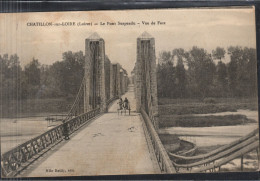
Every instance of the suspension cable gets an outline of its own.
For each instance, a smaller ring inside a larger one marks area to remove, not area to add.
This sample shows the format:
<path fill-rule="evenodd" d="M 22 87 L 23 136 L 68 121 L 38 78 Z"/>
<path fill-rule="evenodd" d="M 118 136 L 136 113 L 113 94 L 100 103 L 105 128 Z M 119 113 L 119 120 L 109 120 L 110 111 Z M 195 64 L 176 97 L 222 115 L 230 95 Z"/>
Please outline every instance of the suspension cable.
<path fill-rule="evenodd" d="M 84 94 L 83 90 L 84 92 L 85 80 L 85 76 L 84 76 L 81 83 L 79 90 L 77 94 L 74 102 L 71 107 L 69 112 L 65 119 L 65 121 L 69 120 L 73 115 L 74 113 L 75 115 L 75 110 L 77 107 L 78 105 L 79 107 L 79 101 L 83 93 L 84 96 Z"/>

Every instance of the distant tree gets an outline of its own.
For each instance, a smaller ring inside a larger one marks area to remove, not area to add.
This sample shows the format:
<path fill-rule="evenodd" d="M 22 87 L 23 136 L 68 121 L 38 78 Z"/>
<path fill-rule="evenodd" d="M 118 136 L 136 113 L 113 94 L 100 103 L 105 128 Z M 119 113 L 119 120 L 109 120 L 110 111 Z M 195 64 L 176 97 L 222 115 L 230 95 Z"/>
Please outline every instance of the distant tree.
<path fill-rule="evenodd" d="M 2 55 L 4 56 L 0 55 L 0 71 L 3 75 L 4 74 L 5 77 L 6 73 L 7 69 L 8 71 L 8 54 L 7 54 Z"/>
<path fill-rule="evenodd" d="M 185 53 L 184 49 L 180 48 L 181 49 L 174 49 L 172 53 L 172 55 L 177 57 L 177 64 L 175 68 L 176 69 L 175 74 L 175 85 L 177 96 L 180 96 L 182 98 L 185 96 L 186 92 L 186 71 L 184 67 L 183 59 L 185 58 Z"/>
<path fill-rule="evenodd" d="M 229 92 L 230 92 L 232 97 L 236 95 L 237 83 L 238 85 L 237 80 L 237 62 L 235 60 L 231 60 L 228 64 L 228 78 Z"/>
<path fill-rule="evenodd" d="M 248 73 L 246 69 L 247 65 L 247 60 L 245 57 L 243 48 L 238 46 L 232 46 L 228 48 L 228 53 L 230 56 L 230 61 L 228 65 L 229 83 L 229 89 L 230 91 L 232 96 L 243 96 L 247 94 L 247 89 Z"/>
<path fill-rule="evenodd" d="M 165 97 L 165 92 L 164 87 L 165 89 L 165 84 L 163 82 L 163 75 L 164 77 L 163 72 L 162 64 L 158 64 L 157 67 L 157 91 L 158 97 Z"/>
<path fill-rule="evenodd" d="M 248 90 L 249 95 L 256 97 L 257 97 L 257 62 L 256 53 L 256 49 L 252 48 L 245 48 L 244 50 L 245 54 L 248 60 L 247 67 L 246 66 L 248 77 L 249 75 L 248 82 Z"/>
<path fill-rule="evenodd" d="M 45 90 L 44 91 L 45 96 L 50 97 L 61 97 L 70 96 L 74 97 L 77 93 L 83 78 L 84 74 L 84 66 L 85 58 L 82 51 L 77 52 L 67 51 L 69 52 L 64 52 L 63 55 L 62 61 L 57 61 L 51 65 L 46 67 L 47 66 L 42 66 L 41 69 L 42 74 L 41 81 L 41 90 Z"/>
<path fill-rule="evenodd" d="M 65 63 L 62 61 L 57 61 L 51 65 L 48 70 L 48 78 L 46 79 L 46 83 L 47 89 L 49 93 L 48 93 L 50 97 L 64 97 L 66 96 L 66 92 L 63 88 L 64 81 L 66 81 L 63 76 L 64 76 Z"/>
<path fill-rule="evenodd" d="M 257 96 L 257 71 L 256 50 L 252 48 L 235 46 L 230 46 L 227 50 L 231 61 L 225 64 L 222 60 L 225 56 L 226 52 L 224 48 L 217 47 L 212 53 L 212 57 L 204 48 L 193 47 L 190 51 L 185 51 L 182 49 L 175 49 L 171 52 L 164 51 L 160 52 L 159 58 L 159 64 L 157 69 L 158 87 L 158 97 L 170 97 L 175 98 L 179 97 L 202 98 L 209 96 L 225 97 L 229 96 L 232 97 L 236 96 L 241 97 L 248 97 Z M 214 64 L 213 59 L 219 60 L 217 65 Z M 176 66 L 172 63 L 177 61 Z"/>
<path fill-rule="evenodd" d="M 179 49 L 174 49 L 172 52 L 172 57 L 176 56 L 178 60 L 183 60 L 184 56 L 185 58 L 185 53 L 186 53 L 183 48 L 177 48 Z"/>
<path fill-rule="evenodd" d="M 159 56 L 158 60 L 159 64 L 161 64 L 171 62 L 173 63 L 173 57 L 170 51 L 163 51 L 159 53 Z"/>
<path fill-rule="evenodd" d="M 44 65 L 44 64 L 40 66 L 40 86 L 39 95 L 43 98 L 48 98 L 52 97 L 51 95 L 50 88 L 48 86 L 49 84 L 48 83 L 51 78 L 50 75 L 50 66 L 48 65 Z"/>
<path fill-rule="evenodd" d="M 176 87 L 178 90 L 178 94 L 182 99 L 185 96 L 186 92 L 186 71 L 184 67 L 183 61 L 179 60 L 177 61 L 176 70 L 176 82 L 175 80 Z"/>
<path fill-rule="evenodd" d="M 220 88 L 220 92 L 222 97 L 228 93 L 228 84 L 227 69 L 226 64 L 221 61 L 219 61 L 216 68 L 217 83 Z"/>
<path fill-rule="evenodd" d="M 66 91 L 67 95 L 68 94 L 74 95 L 77 94 L 79 88 L 83 78 L 84 74 L 84 61 L 85 59 L 82 51 L 74 53 L 73 53 L 70 51 L 63 53 L 64 68 L 63 73 L 63 82 L 62 89 Z"/>
<path fill-rule="evenodd" d="M 217 47 L 216 49 L 212 51 L 212 55 L 214 59 L 219 59 L 220 62 L 221 60 L 221 59 L 225 57 L 225 53 L 226 53 L 225 49 L 220 47 Z"/>
<path fill-rule="evenodd" d="M 193 77 L 193 80 L 196 86 L 197 91 L 202 99 L 208 94 L 209 90 L 209 89 L 213 83 L 213 81 L 215 73 L 216 68 L 210 55 L 204 49 L 194 46 L 190 52 L 190 59 L 188 59 L 189 72 L 191 77 Z"/>
<path fill-rule="evenodd" d="M 20 95 L 21 90 L 21 86 L 20 84 L 21 80 L 22 68 L 20 64 L 19 57 L 15 54 L 10 56 L 10 61 L 9 65 L 10 73 L 11 74 L 10 77 L 12 80 L 12 88 L 13 88 L 11 92 L 12 92 L 13 96 L 12 97 L 17 100 L 21 98 Z M 10 89 L 9 90 L 10 92 Z"/>
<path fill-rule="evenodd" d="M 38 60 L 34 58 L 33 59 L 30 63 L 26 65 L 24 70 L 25 72 L 25 74 L 29 84 L 37 86 L 38 85 L 40 85 L 40 77 L 41 73 L 40 68 L 40 64 Z"/>
<path fill-rule="evenodd" d="M 38 92 L 40 88 L 40 79 L 41 75 L 40 64 L 38 60 L 34 58 L 33 59 L 30 63 L 25 66 L 24 71 L 24 79 L 25 79 L 22 86 L 23 86 L 23 89 L 25 98 L 29 97 L 32 98 L 36 98 Z"/>
<path fill-rule="evenodd" d="M 234 49 L 238 51 L 234 51 L 233 54 L 238 53 L 237 64 L 238 64 L 237 73 L 237 82 L 238 82 L 236 95 L 239 96 L 247 97 L 249 96 L 256 95 L 256 75 L 257 77 L 256 68 L 256 51 L 255 49 L 251 49 L 246 47 L 242 48 L 240 47 L 236 47 L 236 49 Z"/>
<path fill-rule="evenodd" d="M 172 62 L 165 62 L 167 63 L 160 64 L 158 65 L 157 70 L 157 78 L 158 96 L 161 97 L 174 97 L 175 95 L 175 85 L 174 76 L 175 70 L 173 66 Z"/>
<path fill-rule="evenodd" d="M 0 56 L 0 85 L 1 95 L 1 99 L 4 100 L 20 99 L 20 89 L 21 91 L 20 83 L 21 73 L 22 69 L 20 65 L 19 58 L 16 54 L 12 55 L 9 58 L 8 54 L 4 54 L 3 56 Z"/>

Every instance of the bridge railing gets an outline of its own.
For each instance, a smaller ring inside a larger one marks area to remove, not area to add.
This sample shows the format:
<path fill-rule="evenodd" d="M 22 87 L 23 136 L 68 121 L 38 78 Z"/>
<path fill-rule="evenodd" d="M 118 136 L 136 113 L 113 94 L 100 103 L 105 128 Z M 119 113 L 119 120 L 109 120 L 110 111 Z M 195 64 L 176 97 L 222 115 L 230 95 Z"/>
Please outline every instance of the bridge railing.
<path fill-rule="evenodd" d="M 159 164 L 161 172 L 164 173 L 176 173 L 175 169 L 160 139 L 150 119 L 145 111 L 141 107 L 141 113 L 143 117 L 145 124 L 147 128 L 149 137 L 150 137 L 151 141 L 156 157 L 157 160 Z"/>
<path fill-rule="evenodd" d="M 106 104 L 107 102 L 107 107 L 109 107 L 114 100 L 118 99 L 118 96 L 114 96 L 116 97 L 111 98 L 108 100 L 107 100 Z"/>
<path fill-rule="evenodd" d="M 168 152 L 169 156 L 174 160 L 182 160 L 187 161 L 200 160 L 204 159 L 217 155 L 217 154 L 229 149 L 230 149 L 235 146 L 253 137 L 259 133 L 259 129 L 257 128 L 248 134 L 224 146 L 222 146 L 216 149 L 215 150 L 205 154 L 201 154 L 196 156 L 185 156 L 179 155 L 172 153 Z"/>
<path fill-rule="evenodd" d="M 259 149 L 259 141 L 257 140 L 253 142 L 246 146 L 241 148 L 241 149 L 234 152 L 230 154 L 229 154 L 225 157 L 224 158 L 214 162 L 211 164 L 205 164 L 205 166 L 200 167 L 191 171 L 193 173 L 203 172 L 206 171 L 215 172 L 218 170 L 216 169 L 217 167 L 219 172 L 220 172 L 221 166 L 226 164 L 233 160 L 238 158 L 241 157 L 241 171 L 243 171 L 243 156 L 248 153 L 254 150 L 256 150 L 258 153 L 257 149 Z"/>
<path fill-rule="evenodd" d="M 259 138 L 258 129 L 254 130 L 254 131 L 242 138 L 222 147 L 216 151 L 213 151 L 207 154 L 200 155 L 198 156 L 193 156 L 196 158 L 205 158 L 194 162 L 186 164 L 178 164 L 174 162 L 173 163 L 177 171 L 180 168 L 187 168 L 188 171 L 195 172 L 208 171 L 206 170 L 215 171 L 218 166 L 220 171 L 220 166 L 227 163 L 233 159 L 235 159 L 246 154 L 254 149 L 258 149 L 259 145 Z M 186 160 L 191 160 L 192 157 L 180 157 L 178 158 L 183 158 Z M 196 171 L 191 171 L 194 167 Z M 169 153 L 171 157 L 173 155 Z"/>
<path fill-rule="evenodd" d="M 100 113 L 100 108 L 82 114 L 65 122 L 64 124 L 57 126 L 38 136 L 29 140 L 22 144 L 8 151 L 1 155 L 1 172 L 3 177 L 11 177 L 16 175 L 30 164 L 35 160 L 54 146 L 63 140 L 64 129 L 65 125 L 70 135 L 72 133 L 88 122 L 89 120 L 93 118 Z"/>

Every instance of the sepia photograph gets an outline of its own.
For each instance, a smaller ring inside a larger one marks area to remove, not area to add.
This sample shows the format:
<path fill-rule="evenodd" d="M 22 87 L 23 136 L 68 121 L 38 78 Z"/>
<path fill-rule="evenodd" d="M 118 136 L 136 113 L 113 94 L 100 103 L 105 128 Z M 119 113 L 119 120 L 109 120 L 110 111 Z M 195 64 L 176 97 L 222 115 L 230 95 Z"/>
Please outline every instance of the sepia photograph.
<path fill-rule="evenodd" d="M 0 124 L 1 178 L 17 178 L 122 175 L 214 173 L 239 172 L 259 172 L 259 132 L 256 40 L 255 8 L 252 6 L 235 7 L 119 10 L 50 12 L 0 13 Z"/>

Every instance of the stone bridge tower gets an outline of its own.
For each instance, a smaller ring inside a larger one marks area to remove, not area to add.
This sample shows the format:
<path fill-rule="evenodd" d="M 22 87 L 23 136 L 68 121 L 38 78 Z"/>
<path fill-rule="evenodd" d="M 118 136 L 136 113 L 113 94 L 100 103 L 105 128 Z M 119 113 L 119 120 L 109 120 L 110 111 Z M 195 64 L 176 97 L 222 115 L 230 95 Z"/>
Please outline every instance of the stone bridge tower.
<path fill-rule="evenodd" d="M 106 111 L 106 102 L 105 81 L 105 44 L 104 40 L 96 33 L 93 33 L 92 35 L 85 40 L 85 81 L 86 81 L 84 93 L 84 111 L 86 112 L 94 109 L 100 107 L 102 113 Z"/>
<path fill-rule="evenodd" d="M 156 66 L 155 45 L 155 41 L 153 37 L 149 34 L 147 32 L 143 32 L 137 39 L 137 59 L 134 72 L 135 76 L 135 82 L 136 104 L 136 108 L 138 112 L 140 112 L 142 107 L 144 110 L 150 118 L 154 118 L 155 123 L 155 127 L 157 127 L 158 107 L 157 89 Z"/>
<path fill-rule="evenodd" d="M 113 64 L 112 67 L 113 74 L 112 78 L 113 86 L 112 91 L 113 97 L 118 97 L 119 99 L 121 95 L 120 82 L 120 72 L 121 66 L 117 63 L 115 64 Z"/>

